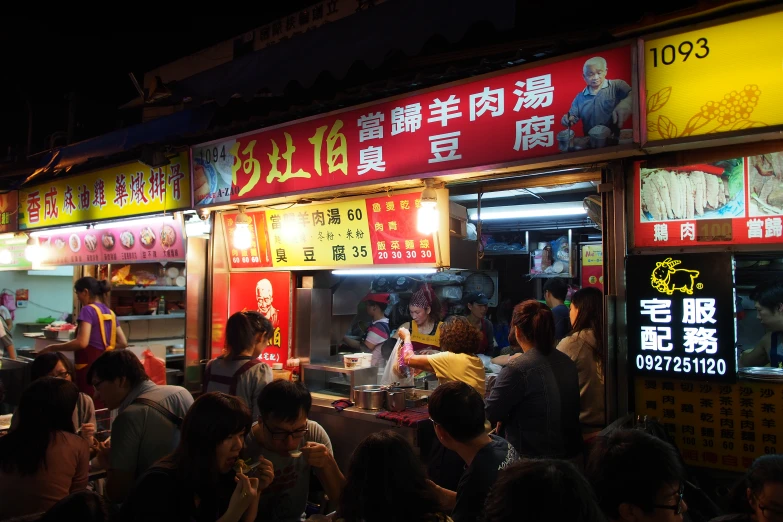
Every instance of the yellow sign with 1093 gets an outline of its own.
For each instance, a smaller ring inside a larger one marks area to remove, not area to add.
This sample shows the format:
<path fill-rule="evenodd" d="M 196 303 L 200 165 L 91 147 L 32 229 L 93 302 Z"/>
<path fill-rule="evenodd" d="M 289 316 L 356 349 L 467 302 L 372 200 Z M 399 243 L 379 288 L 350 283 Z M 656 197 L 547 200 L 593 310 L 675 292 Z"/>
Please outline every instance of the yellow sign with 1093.
<path fill-rule="evenodd" d="M 644 62 L 646 97 L 645 109 L 647 141 L 653 141 L 727 132 L 783 124 L 783 48 L 780 44 L 783 11 L 655 39 L 644 41 Z"/>

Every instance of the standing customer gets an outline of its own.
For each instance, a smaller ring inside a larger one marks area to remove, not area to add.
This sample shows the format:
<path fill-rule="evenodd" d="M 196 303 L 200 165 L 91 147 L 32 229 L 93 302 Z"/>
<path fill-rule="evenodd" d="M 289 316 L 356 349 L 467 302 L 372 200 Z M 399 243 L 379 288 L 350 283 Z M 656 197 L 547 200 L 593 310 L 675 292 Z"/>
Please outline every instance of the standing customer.
<path fill-rule="evenodd" d="M 21 396 L 18 414 L 20 418 L 18 428 L 0 439 L 0 519 L 44 512 L 71 493 L 86 489 L 88 481 L 89 447 L 85 440 L 74 434 L 72 415 L 78 396 L 78 390 L 74 384 L 63 379 L 45 377 L 30 384 Z"/>
<path fill-rule="evenodd" d="M 225 354 L 207 363 L 202 392 L 222 392 L 239 397 L 252 412 L 255 419 L 258 415 L 257 399 L 263 387 L 274 380 L 270 366 L 258 359 L 274 334 L 272 323 L 260 313 L 252 311 L 234 313 L 228 320 L 226 327 L 226 343 L 228 349 Z"/>
<path fill-rule="evenodd" d="M 90 277 L 83 277 L 75 283 L 74 290 L 82 307 L 78 319 L 78 327 L 75 339 L 66 343 L 54 344 L 45 348 L 42 353 L 53 351 L 74 351 L 76 377 L 75 381 L 80 391 L 94 397 L 94 391 L 88 380 L 87 374 L 92 363 L 104 352 L 127 347 L 127 340 L 121 328 L 117 325 L 116 316 L 103 301 L 103 296 L 111 290 L 108 282 Z M 101 408 L 105 406 L 98 401 L 96 407 Z"/>
<path fill-rule="evenodd" d="M 598 289 L 591 286 L 578 290 L 573 296 L 570 306 L 570 321 L 573 326 L 572 333 L 558 344 L 557 349 L 567 355 L 576 365 L 579 378 L 580 402 L 580 423 L 585 439 L 592 438 L 606 426 L 605 409 L 604 359 L 602 337 L 603 315 L 603 293 Z"/>
<path fill-rule="evenodd" d="M 467 295 L 463 300 L 468 309 L 469 313 L 467 317 L 473 327 L 479 330 L 481 337 L 477 353 L 494 357 L 496 353 L 497 344 L 495 339 L 493 325 L 486 317 L 488 309 L 488 305 L 489 301 L 486 294 L 474 292 Z"/>
<path fill-rule="evenodd" d="M 193 398 L 187 390 L 178 386 L 160 386 L 150 381 L 138 357 L 127 349 L 105 352 L 94 362 L 87 375 L 94 388 L 97 396 L 103 400 L 108 408 L 119 410 L 112 426 L 111 447 L 102 450 L 98 457 L 101 468 L 108 469 L 106 489 L 106 495 L 112 502 L 122 502 L 139 476 L 161 458 L 171 453 L 179 442 L 182 419 L 193 403 Z"/>
<path fill-rule="evenodd" d="M 563 279 L 555 277 L 548 280 L 543 287 L 545 302 L 552 312 L 554 320 L 554 334 L 556 343 L 566 336 L 570 330 L 569 308 L 564 304 L 568 294 L 568 286 Z"/>
<path fill-rule="evenodd" d="M 574 458 L 581 453 L 582 441 L 579 424 L 579 384 L 576 366 L 567 356 L 554 348 L 554 316 L 547 306 L 531 299 L 515 306 L 512 322 L 516 338 L 523 352 L 508 363 L 499 374 L 486 403 L 487 417 L 492 424 L 501 422 L 507 439 L 522 456 L 535 457 Z"/>

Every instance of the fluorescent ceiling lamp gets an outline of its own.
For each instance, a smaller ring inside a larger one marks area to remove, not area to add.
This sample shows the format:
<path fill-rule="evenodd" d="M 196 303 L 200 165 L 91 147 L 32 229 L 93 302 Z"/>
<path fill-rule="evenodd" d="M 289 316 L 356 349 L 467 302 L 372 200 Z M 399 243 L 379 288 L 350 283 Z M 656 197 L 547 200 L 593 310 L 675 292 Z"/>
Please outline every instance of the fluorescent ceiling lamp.
<path fill-rule="evenodd" d="M 44 236 L 46 237 L 57 234 L 68 234 L 82 231 L 87 230 L 87 226 L 72 226 L 74 227 L 69 227 L 57 229 L 52 229 L 41 231 L 36 231 L 29 233 L 29 237 L 37 237 Z"/>
<path fill-rule="evenodd" d="M 330 273 L 334 275 L 350 276 L 354 275 L 359 276 L 390 275 L 423 275 L 436 273 L 438 269 L 432 268 L 369 268 L 367 269 L 342 269 L 334 270 Z"/>
<path fill-rule="evenodd" d="M 586 212 L 581 201 L 575 202 L 540 204 L 495 207 L 483 208 L 481 212 L 481 221 L 492 220 L 527 219 L 535 218 L 558 217 L 585 215 Z M 468 211 L 470 220 L 475 221 L 478 219 L 477 209 L 471 209 Z"/>
<path fill-rule="evenodd" d="M 169 214 L 164 216 L 146 217 L 133 219 L 131 218 L 118 221 L 104 222 L 95 224 L 93 228 L 97 230 L 116 228 L 123 226 L 134 226 L 148 224 L 157 224 L 166 221 L 172 221 L 175 219 L 173 215 Z"/>

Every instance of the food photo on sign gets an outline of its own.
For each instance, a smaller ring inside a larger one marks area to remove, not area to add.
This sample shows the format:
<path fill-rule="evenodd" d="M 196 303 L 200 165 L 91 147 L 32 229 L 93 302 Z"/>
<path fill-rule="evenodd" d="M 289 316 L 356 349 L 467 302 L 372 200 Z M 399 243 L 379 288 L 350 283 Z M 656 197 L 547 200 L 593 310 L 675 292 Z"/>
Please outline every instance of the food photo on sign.
<path fill-rule="evenodd" d="M 749 200 L 749 216 L 754 217 L 764 217 L 772 215 L 778 216 L 783 215 L 783 153 L 778 152 L 766 154 L 750 157 L 748 166 Z"/>

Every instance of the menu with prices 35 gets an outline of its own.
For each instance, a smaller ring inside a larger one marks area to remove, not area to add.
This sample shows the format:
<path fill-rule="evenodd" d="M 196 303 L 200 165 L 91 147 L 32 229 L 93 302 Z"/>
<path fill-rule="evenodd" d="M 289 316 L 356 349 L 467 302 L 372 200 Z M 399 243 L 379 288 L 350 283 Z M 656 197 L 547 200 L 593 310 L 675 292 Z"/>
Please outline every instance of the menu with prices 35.
<path fill-rule="evenodd" d="M 749 381 L 732 384 L 702 383 L 665 378 L 645 377 L 635 377 L 635 411 L 637 415 L 658 419 L 673 438 L 687 465 L 745 473 L 755 459 L 765 454 L 777 454 L 780 447 L 778 437 L 783 445 L 783 423 L 778 416 L 783 409 L 783 386 L 779 383 L 754 382 Z"/>
<path fill-rule="evenodd" d="M 137 223 L 130 220 L 126 226 L 119 225 L 115 228 L 53 231 L 36 235 L 43 252 L 43 264 L 49 266 L 78 265 L 113 263 L 137 263 L 155 261 L 177 261 L 185 259 L 185 245 L 182 226 L 179 220 L 161 219 L 146 219 Z"/>
<path fill-rule="evenodd" d="M 293 194 L 333 190 L 341 186 L 421 177 L 437 173 L 557 155 L 579 150 L 633 143 L 633 99 L 631 46 L 625 46 L 452 86 L 404 98 L 283 125 L 192 147 L 193 169 L 193 199 L 195 206 L 209 206 Z"/>
<path fill-rule="evenodd" d="M 729 159 L 712 163 L 677 167 L 648 168 L 642 163 L 636 165 L 634 183 L 634 247 L 672 246 L 777 244 L 783 242 L 783 153 L 776 152 L 756 156 Z"/>
<path fill-rule="evenodd" d="M 627 258 L 626 267 L 628 339 L 630 367 L 635 374 L 732 383 L 736 381 L 736 364 L 733 274 L 733 261 L 730 253 L 710 253 L 706 254 L 654 255 L 634 255 Z"/>
<path fill-rule="evenodd" d="M 229 293 L 229 317 L 237 312 L 246 311 L 256 311 L 262 314 L 271 322 L 274 329 L 273 337 L 269 341 L 268 346 L 261 355 L 259 359 L 269 364 L 276 363 L 286 364 L 291 349 L 293 324 L 293 301 L 292 296 L 294 281 L 292 272 L 276 272 L 258 272 L 234 273 L 230 274 Z"/>

